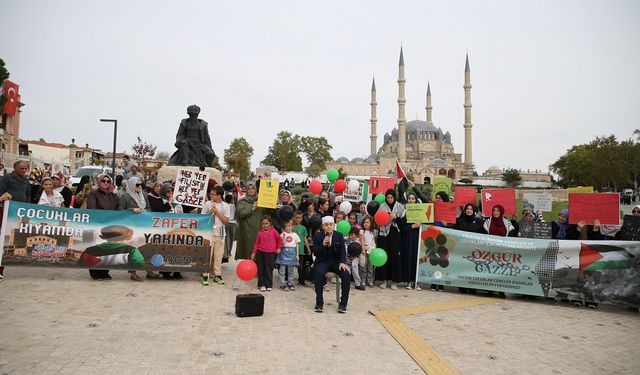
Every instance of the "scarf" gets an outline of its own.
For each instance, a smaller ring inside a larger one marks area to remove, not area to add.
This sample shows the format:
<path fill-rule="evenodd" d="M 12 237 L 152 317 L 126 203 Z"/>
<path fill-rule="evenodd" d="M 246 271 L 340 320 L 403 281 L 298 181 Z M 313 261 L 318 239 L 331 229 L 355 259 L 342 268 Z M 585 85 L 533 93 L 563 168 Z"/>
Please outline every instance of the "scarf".
<path fill-rule="evenodd" d="M 396 203 L 396 194 L 394 189 L 388 189 L 385 193 L 385 202 L 388 207 L 389 207 L 391 213 L 392 212 Z M 391 203 L 388 202 L 387 198 L 390 194 L 393 198 L 393 202 Z"/>
<path fill-rule="evenodd" d="M 142 191 L 138 192 L 135 191 L 136 184 L 141 183 L 140 179 L 136 177 L 130 177 L 126 182 L 126 192 L 136 203 L 139 209 L 146 209 L 146 202 Z"/>
<path fill-rule="evenodd" d="M 247 182 L 246 185 L 246 189 L 247 193 L 239 200 L 239 202 L 243 201 L 247 201 L 248 203 L 252 205 L 253 203 L 257 201 L 257 189 L 255 194 L 250 196 L 248 193 L 249 187 L 252 186 L 255 188 L 256 188 L 256 186 L 254 182 Z"/>
<path fill-rule="evenodd" d="M 568 222 L 569 220 L 569 210 L 565 208 L 560 211 L 559 215 L 561 215 L 566 218 L 566 222 L 562 223 L 557 218 L 555 222 L 559 229 L 558 230 L 557 239 L 565 239 L 566 237 L 566 232 L 569 226 Z"/>
<path fill-rule="evenodd" d="M 497 218 L 493 216 L 493 208 L 492 211 L 492 215 L 490 219 L 490 223 L 488 233 L 492 235 L 507 236 L 507 229 L 505 225 L 503 216 L 504 212 L 504 207 L 501 205 L 495 205 L 494 208 L 498 208 L 501 215 Z"/>
<path fill-rule="evenodd" d="M 159 182 L 154 183 L 152 190 L 148 193 L 148 196 L 152 197 L 156 199 L 160 199 L 161 198 L 160 195 L 156 195 L 155 191 L 155 187 L 158 185 L 160 185 L 160 187 L 162 187 L 162 183 L 158 181 Z"/>
<path fill-rule="evenodd" d="M 160 193 L 160 195 L 162 199 L 163 203 L 168 203 L 167 194 L 168 190 L 173 189 L 172 183 L 166 182 L 161 186 Z"/>
<path fill-rule="evenodd" d="M 473 223 L 476 218 L 476 215 L 477 209 L 473 204 L 469 203 L 468 203 L 464 206 L 461 217 L 463 221 L 470 224 Z M 466 213 L 468 206 L 472 207 L 473 211 L 472 215 L 467 215 Z"/>
<path fill-rule="evenodd" d="M 96 180 L 98 185 L 98 189 L 103 192 L 108 193 L 112 192 L 113 187 L 113 183 L 112 179 L 109 175 L 105 174 L 99 174 Z M 110 183 L 109 183 L 108 187 L 104 188 L 101 182 L 104 179 L 108 179 Z"/>

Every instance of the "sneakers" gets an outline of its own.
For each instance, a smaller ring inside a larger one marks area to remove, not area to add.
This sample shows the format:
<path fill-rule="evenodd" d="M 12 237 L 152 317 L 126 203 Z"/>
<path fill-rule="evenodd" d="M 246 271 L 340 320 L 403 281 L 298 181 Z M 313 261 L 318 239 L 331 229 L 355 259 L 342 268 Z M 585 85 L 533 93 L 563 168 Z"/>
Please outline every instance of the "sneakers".
<path fill-rule="evenodd" d="M 397 286 L 396 283 L 391 283 L 390 289 L 395 290 L 397 290 Z"/>
<path fill-rule="evenodd" d="M 340 305 L 337 311 L 338 313 L 342 314 L 346 314 L 347 310 L 346 306 Z"/>
<path fill-rule="evenodd" d="M 266 290 L 268 291 L 272 291 L 272 288 L 271 287 L 267 287 Z"/>
<path fill-rule="evenodd" d="M 323 311 L 323 305 L 321 304 L 316 304 L 314 310 L 317 313 L 322 313 Z"/>
<path fill-rule="evenodd" d="M 204 286 L 209 286 L 209 277 L 207 276 L 203 276 L 201 281 L 201 285 Z"/>
<path fill-rule="evenodd" d="M 137 273 L 133 272 L 135 273 L 131 273 L 130 279 L 134 281 L 141 282 L 143 281 L 142 277 L 140 277 Z"/>
<path fill-rule="evenodd" d="M 258 289 L 262 292 L 265 292 L 266 291 L 266 287 L 264 286 L 262 286 Z"/>
<path fill-rule="evenodd" d="M 295 286 L 292 284 L 288 285 L 289 292 L 290 291 L 295 291 Z"/>
<path fill-rule="evenodd" d="M 386 289 L 387 287 L 387 282 L 385 281 L 383 281 L 380 285 L 379 287 L 382 289 Z"/>
<path fill-rule="evenodd" d="M 355 289 L 364 291 L 365 289 L 366 291 L 366 287 L 363 285 L 358 285 L 360 286 L 355 286 Z"/>
<path fill-rule="evenodd" d="M 213 282 L 214 282 L 219 285 L 225 285 L 225 280 L 220 276 L 215 276 L 213 280 Z"/>
<path fill-rule="evenodd" d="M 281 289 L 279 290 L 286 291 L 287 289 L 287 288 L 285 284 L 281 284 L 279 288 Z"/>
<path fill-rule="evenodd" d="M 369 282 L 368 284 L 371 288 L 372 286 L 373 288 L 374 284 L 373 282 Z"/>
<path fill-rule="evenodd" d="M 411 284 L 412 283 L 408 283 L 406 287 L 405 288 L 405 289 L 410 290 L 412 289 Z"/>
<path fill-rule="evenodd" d="M 423 289 L 421 287 L 416 284 L 415 286 L 415 290 L 417 291 L 421 291 Z"/>

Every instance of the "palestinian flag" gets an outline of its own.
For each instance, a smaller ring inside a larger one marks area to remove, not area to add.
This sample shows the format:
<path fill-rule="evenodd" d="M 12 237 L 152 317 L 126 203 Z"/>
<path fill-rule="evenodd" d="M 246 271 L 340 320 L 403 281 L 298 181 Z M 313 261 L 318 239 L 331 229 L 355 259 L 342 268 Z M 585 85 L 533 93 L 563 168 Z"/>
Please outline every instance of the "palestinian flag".
<path fill-rule="evenodd" d="M 105 242 L 88 248 L 83 252 L 78 264 L 85 267 L 103 267 L 126 266 L 140 266 L 144 265 L 144 257 L 138 249 L 132 246 L 126 244 L 115 242 Z"/>
<path fill-rule="evenodd" d="M 584 270 L 624 269 L 631 268 L 631 266 L 634 255 L 630 253 L 625 249 L 621 247 L 601 244 L 587 244 L 581 243 L 581 246 L 579 258 L 579 269 Z"/>
<path fill-rule="evenodd" d="M 406 192 L 409 188 L 408 181 L 406 175 L 401 166 L 397 158 L 396 161 L 396 183 L 398 186 L 398 201 L 402 204 L 406 204 L 407 200 Z"/>

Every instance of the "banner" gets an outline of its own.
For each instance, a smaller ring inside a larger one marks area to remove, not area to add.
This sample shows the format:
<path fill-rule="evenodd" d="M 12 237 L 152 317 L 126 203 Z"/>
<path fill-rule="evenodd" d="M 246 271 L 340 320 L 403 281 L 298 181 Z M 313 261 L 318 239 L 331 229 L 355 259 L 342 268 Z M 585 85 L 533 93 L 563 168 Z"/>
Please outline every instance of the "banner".
<path fill-rule="evenodd" d="M 617 303 L 635 307 L 640 306 L 640 265 L 636 260 L 640 254 L 640 242 L 624 241 L 584 241 L 546 240 L 493 236 L 423 225 L 419 245 L 418 282 L 494 291 L 549 297 L 583 303 Z"/>
<path fill-rule="evenodd" d="M 567 193 L 593 193 L 594 191 L 593 186 L 580 186 L 576 187 L 571 187 L 566 189 L 567 191 Z"/>
<path fill-rule="evenodd" d="M 491 215 L 493 207 L 498 204 L 502 205 L 505 209 L 504 216 L 513 216 L 516 212 L 516 198 L 515 189 L 483 189 L 481 193 L 482 205 L 482 215 L 486 217 L 492 216 Z"/>
<path fill-rule="evenodd" d="M 202 208 L 207 198 L 206 196 L 209 178 L 209 174 L 203 171 L 183 170 L 178 170 L 174 192 L 174 197 L 175 201 L 181 204 L 195 207 Z"/>
<path fill-rule="evenodd" d="M 203 272 L 209 268 L 213 222 L 211 215 L 146 212 L 137 214 L 127 211 L 83 210 L 35 205 L 14 201 L 5 201 L 2 235 L 2 253 L 0 264 L 8 265 L 108 269 L 190 272 Z"/>
<path fill-rule="evenodd" d="M 393 178 L 383 177 L 370 177 L 369 182 L 369 194 L 385 194 L 388 189 L 395 189 L 395 181 Z"/>
<path fill-rule="evenodd" d="M 365 179 L 356 179 L 359 183 L 359 187 L 358 191 L 353 191 L 349 190 L 348 186 L 350 181 L 354 179 L 346 176 L 344 179 L 347 185 L 347 187 L 343 193 L 343 196 L 346 201 L 357 203 L 361 201 L 368 202 L 369 192 L 369 187 Z"/>
<path fill-rule="evenodd" d="M 599 219 L 601 224 L 606 224 L 619 225 L 620 205 L 620 197 L 619 193 L 571 193 L 569 196 L 569 224 L 576 224 L 582 220 L 587 224 L 593 224 L 595 219 Z"/>
<path fill-rule="evenodd" d="M 476 188 L 462 187 L 456 187 L 454 193 L 454 201 L 457 205 L 462 206 L 468 203 L 470 203 L 477 207 L 477 203 L 478 205 L 477 198 L 477 192 Z"/>
<path fill-rule="evenodd" d="M 432 193 L 433 198 L 435 201 L 435 194 L 439 192 L 445 192 L 450 198 L 452 194 L 452 180 L 447 177 L 434 177 L 432 181 L 433 186 Z"/>
<path fill-rule="evenodd" d="M 434 210 L 433 203 L 414 203 L 412 204 L 408 204 L 405 206 L 406 212 L 406 219 L 408 223 L 434 223 Z"/>
<path fill-rule="evenodd" d="M 454 224 L 456 222 L 457 216 L 458 205 L 455 203 L 443 202 L 435 201 L 435 220 L 438 221 Z"/>
<path fill-rule="evenodd" d="M 533 205 L 535 211 L 546 212 L 552 212 L 552 195 L 549 193 L 523 193 L 523 200 Z"/>
<path fill-rule="evenodd" d="M 261 179 L 258 193 L 257 206 L 259 207 L 270 208 L 275 209 L 277 205 L 279 196 L 279 182 L 269 180 Z"/>

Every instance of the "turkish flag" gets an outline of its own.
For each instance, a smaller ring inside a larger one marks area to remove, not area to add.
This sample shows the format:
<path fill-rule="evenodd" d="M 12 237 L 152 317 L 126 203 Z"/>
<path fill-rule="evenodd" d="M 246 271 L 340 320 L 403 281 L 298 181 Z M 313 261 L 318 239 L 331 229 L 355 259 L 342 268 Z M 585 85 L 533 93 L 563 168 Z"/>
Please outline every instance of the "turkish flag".
<path fill-rule="evenodd" d="M 11 116 L 15 116 L 18 107 L 19 97 L 19 86 L 16 84 L 8 80 L 5 80 L 4 87 L 4 94 L 8 99 L 4 106 L 4 110 L 3 113 Z"/>

